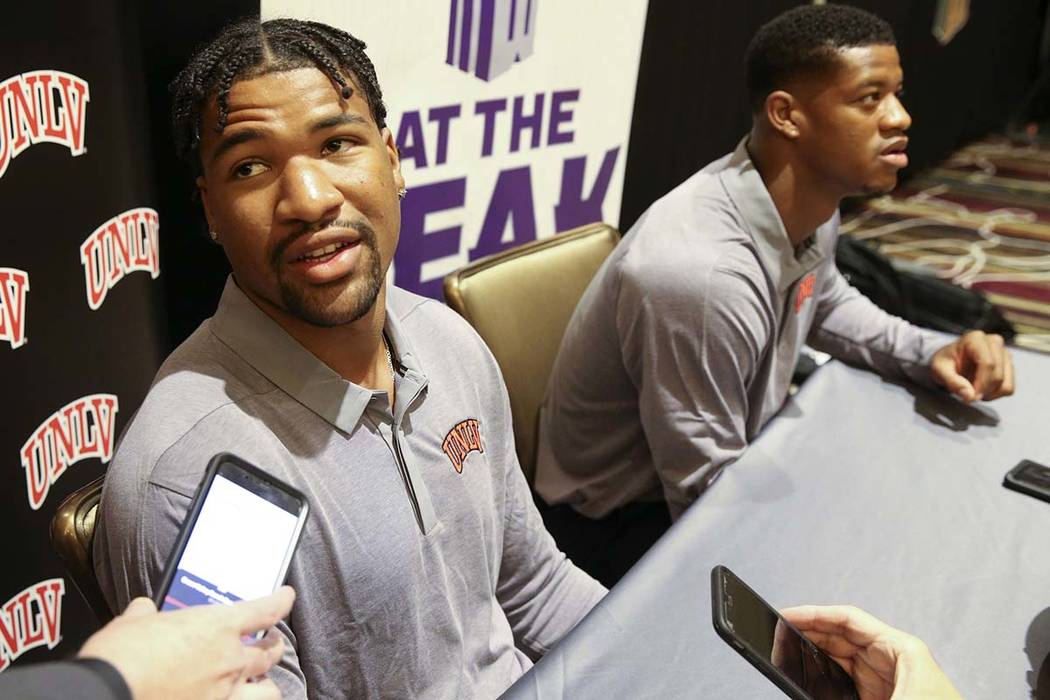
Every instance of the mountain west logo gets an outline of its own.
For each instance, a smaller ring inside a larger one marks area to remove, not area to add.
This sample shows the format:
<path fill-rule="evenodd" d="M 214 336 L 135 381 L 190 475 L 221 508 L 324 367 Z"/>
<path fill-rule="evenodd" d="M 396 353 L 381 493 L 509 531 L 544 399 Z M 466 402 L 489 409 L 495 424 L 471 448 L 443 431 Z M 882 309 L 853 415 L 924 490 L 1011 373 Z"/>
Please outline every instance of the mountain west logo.
<path fill-rule="evenodd" d="M 0 341 L 8 341 L 13 349 L 21 347 L 26 341 L 24 319 L 25 321 L 26 294 L 29 290 L 28 274 L 24 271 L 12 268 L 0 268 Z"/>
<path fill-rule="evenodd" d="M 149 208 L 138 208 L 121 213 L 98 227 L 81 245 L 81 261 L 85 269 L 86 294 L 89 307 L 93 310 L 100 308 L 109 290 L 132 271 L 147 271 L 154 280 L 160 275 L 159 254 L 159 219 L 156 211 Z"/>
<path fill-rule="evenodd" d="M 24 444 L 21 450 L 21 461 L 26 473 L 27 491 L 30 508 L 37 510 L 41 507 L 52 484 L 73 464 L 83 459 L 97 457 L 104 463 L 109 461 L 112 454 L 115 418 L 118 408 L 117 396 L 109 394 L 95 394 L 78 399 L 57 411 L 44 421 Z"/>
<path fill-rule="evenodd" d="M 11 77 L 0 83 L 0 178 L 4 175 L 11 161 L 31 145 L 48 142 L 67 146 L 74 157 L 86 152 L 84 145 L 86 107 L 89 100 L 89 83 L 76 76 L 55 70 L 40 70 Z"/>
<path fill-rule="evenodd" d="M 484 453 L 484 448 L 481 441 L 478 420 L 473 418 L 463 420 L 457 424 L 449 431 L 442 444 L 442 449 L 450 460 L 457 473 L 462 473 L 463 464 L 470 452 Z"/>
<path fill-rule="evenodd" d="M 510 69 L 512 65 L 532 55 L 533 51 L 537 0 L 451 0 L 446 63 L 483 80 L 489 81 Z"/>
<path fill-rule="evenodd" d="M 4 670 L 25 652 L 44 645 L 52 650 L 61 640 L 61 604 L 65 590 L 63 578 L 53 578 L 30 586 L 14 596 L 0 608 L 0 671 Z"/>

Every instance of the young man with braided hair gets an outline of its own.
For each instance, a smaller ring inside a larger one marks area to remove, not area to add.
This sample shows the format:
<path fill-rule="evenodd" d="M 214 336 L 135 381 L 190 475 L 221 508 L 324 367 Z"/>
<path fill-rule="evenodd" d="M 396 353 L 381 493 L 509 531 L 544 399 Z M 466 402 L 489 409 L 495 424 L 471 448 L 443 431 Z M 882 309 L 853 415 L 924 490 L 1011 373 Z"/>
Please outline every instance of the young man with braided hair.
<path fill-rule="evenodd" d="M 845 196 L 890 191 L 907 161 L 905 150 L 911 119 L 901 103 L 902 73 L 891 27 L 872 14 L 845 5 L 800 6 L 772 20 L 755 34 L 745 60 L 753 111 L 752 128 L 733 153 L 711 163 L 649 208 L 606 262 L 587 289 L 569 324 L 553 370 L 540 422 L 536 490 L 553 508 L 544 516 L 557 541 L 577 563 L 610 586 L 729 463 L 738 458 L 783 403 L 803 343 L 882 373 L 945 388 L 966 402 L 1009 395 L 1014 387 L 1011 363 L 1001 337 L 973 331 L 952 342 L 886 314 L 848 285 L 834 265 L 840 202 Z"/>
<path fill-rule="evenodd" d="M 313 507 L 289 574 L 299 599 L 287 623 L 279 624 L 290 649 L 271 675 L 286 697 L 495 697 L 575 625 L 606 591 L 566 559 L 545 531 L 515 457 L 508 400 L 496 363 L 468 324 L 441 304 L 385 284 L 397 241 L 404 184 L 374 70 L 359 40 L 330 26 L 287 19 L 263 22 L 252 19 L 232 25 L 196 54 L 173 84 L 175 144 L 198 170 L 197 184 L 212 237 L 223 248 L 233 269 L 216 312 L 162 365 L 148 396 L 122 437 L 107 476 L 94 548 L 97 576 L 111 607 L 121 609 L 132 597 L 151 593 L 209 457 L 222 450 L 238 454 L 308 493 Z"/>

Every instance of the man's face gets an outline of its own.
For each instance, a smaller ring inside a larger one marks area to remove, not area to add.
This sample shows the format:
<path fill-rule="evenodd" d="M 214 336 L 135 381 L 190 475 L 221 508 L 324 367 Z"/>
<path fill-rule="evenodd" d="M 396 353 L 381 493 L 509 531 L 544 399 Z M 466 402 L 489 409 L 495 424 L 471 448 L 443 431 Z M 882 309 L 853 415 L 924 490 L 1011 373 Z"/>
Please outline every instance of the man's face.
<path fill-rule="evenodd" d="M 198 181 L 210 228 L 219 236 L 239 287 L 268 313 L 286 314 L 313 325 L 327 327 L 353 322 L 369 311 L 380 293 L 397 244 L 400 220 L 397 192 L 403 185 L 396 148 L 388 129 L 379 130 L 359 89 L 343 101 L 328 77 L 313 67 L 274 73 L 234 83 L 228 95 L 229 114 L 225 130 L 216 133 L 217 111 L 214 96 L 209 102 L 202 118 L 201 155 L 203 174 Z"/>
<path fill-rule="evenodd" d="M 825 187 L 840 196 L 885 192 L 895 188 L 898 171 L 907 165 L 905 131 L 911 126 L 911 118 L 899 100 L 903 79 L 897 49 L 891 45 L 872 45 L 838 50 L 838 67 L 830 76 L 812 80 L 811 85 L 799 91 L 799 152 L 818 186 Z"/>

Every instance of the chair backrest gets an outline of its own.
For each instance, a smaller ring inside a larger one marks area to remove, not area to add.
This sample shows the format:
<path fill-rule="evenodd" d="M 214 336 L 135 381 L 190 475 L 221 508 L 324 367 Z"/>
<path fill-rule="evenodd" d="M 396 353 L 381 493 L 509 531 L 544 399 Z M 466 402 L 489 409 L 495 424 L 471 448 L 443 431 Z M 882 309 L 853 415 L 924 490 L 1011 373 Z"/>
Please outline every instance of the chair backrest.
<path fill-rule="evenodd" d="M 535 465 L 537 421 L 549 376 L 567 324 L 582 294 L 598 269 L 620 239 L 620 233 L 609 225 L 594 223 L 480 259 L 450 274 L 444 281 L 444 294 L 448 305 L 466 318 L 490 347 L 503 373 L 510 397 L 517 453 L 522 468 L 531 484 Z"/>
<path fill-rule="evenodd" d="M 102 476 L 79 488 L 62 501 L 51 521 L 51 543 L 73 581 L 101 624 L 108 622 L 113 615 L 99 587 L 94 571 L 92 553 L 92 545 L 96 521 L 96 516 L 104 480 Z"/>

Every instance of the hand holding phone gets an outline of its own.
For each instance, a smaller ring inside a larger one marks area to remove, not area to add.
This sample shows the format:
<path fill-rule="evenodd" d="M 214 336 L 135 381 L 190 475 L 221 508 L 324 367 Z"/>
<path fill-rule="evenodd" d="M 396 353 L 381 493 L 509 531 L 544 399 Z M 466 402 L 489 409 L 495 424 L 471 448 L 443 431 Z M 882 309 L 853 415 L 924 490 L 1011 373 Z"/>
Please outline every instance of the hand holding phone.
<path fill-rule="evenodd" d="M 290 613 L 295 593 L 288 587 L 266 597 L 229 606 L 199 606 L 179 611 L 158 613 L 153 602 L 146 598 L 135 598 L 122 613 L 87 640 L 78 655 L 84 658 L 103 659 L 118 670 L 136 700 L 199 700 L 203 698 L 279 698 L 279 690 L 272 680 L 249 680 L 262 677 L 280 661 L 285 646 L 282 636 L 271 627 Z M 245 634 L 267 629 L 271 631 L 251 648 L 237 651 L 233 647 Z"/>
<path fill-rule="evenodd" d="M 726 567 L 717 565 L 712 571 L 712 590 L 713 620 L 716 631 L 724 640 L 790 697 L 796 700 L 855 700 L 859 697 L 853 680 L 839 665 L 793 626 Z"/>
<path fill-rule="evenodd" d="M 780 610 L 781 615 L 814 641 L 848 671 L 864 700 L 889 700 L 893 698 L 922 698 L 926 700 L 961 700 L 961 696 L 936 663 L 929 649 L 920 639 L 888 625 L 861 609 L 851 606 L 801 606 Z"/>
<path fill-rule="evenodd" d="M 160 610 L 171 610 L 197 605 L 224 604 L 260 598 L 273 592 L 284 580 L 309 511 L 307 499 L 301 492 L 234 455 L 222 453 L 211 460 L 188 512 L 168 561 L 154 600 Z"/>

